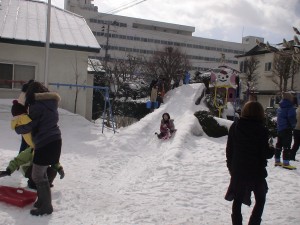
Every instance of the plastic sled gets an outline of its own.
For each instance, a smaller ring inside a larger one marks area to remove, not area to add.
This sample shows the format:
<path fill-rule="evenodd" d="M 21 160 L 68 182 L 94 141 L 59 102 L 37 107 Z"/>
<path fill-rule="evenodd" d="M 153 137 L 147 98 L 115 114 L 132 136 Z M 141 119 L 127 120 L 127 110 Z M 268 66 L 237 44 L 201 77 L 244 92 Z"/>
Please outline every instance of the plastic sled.
<path fill-rule="evenodd" d="M 23 207 L 34 202 L 36 200 L 37 196 L 36 192 L 34 192 L 28 191 L 22 188 L 11 187 L 5 186 L 0 186 L 0 201 L 2 201 L 9 204 L 20 207 Z"/>

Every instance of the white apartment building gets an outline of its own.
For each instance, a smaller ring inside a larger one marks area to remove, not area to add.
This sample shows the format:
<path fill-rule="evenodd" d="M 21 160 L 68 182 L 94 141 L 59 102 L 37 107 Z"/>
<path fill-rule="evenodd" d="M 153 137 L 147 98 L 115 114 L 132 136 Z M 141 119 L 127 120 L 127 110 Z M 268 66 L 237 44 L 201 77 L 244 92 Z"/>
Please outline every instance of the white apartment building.
<path fill-rule="evenodd" d="M 90 56 L 104 61 L 106 54 L 110 60 L 122 59 L 126 58 L 129 54 L 136 57 L 142 56 L 148 58 L 155 51 L 163 49 L 165 46 L 174 47 L 178 47 L 181 51 L 187 55 L 192 65 L 192 71 L 205 71 L 220 66 L 221 55 L 225 53 L 225 62 L 227 66 L 238 69 L 238 61 L 234 56 L 243 54 L 248 51 L 256 45 L 255 40 L 257 38 L 263 43 L 263 38 L 249 36 L 243 38 L 242 43 L 238 43 L 211 39 L 192 36 L 196 27 L 154 21 L 122 16 L 100 13 L 98 12 L 98 8 L 92 4 L 93 0 L 65 0 L 65 9 L 80 15 L 84 17 L 102 48 L 99 54 L 95 54 Z"/>

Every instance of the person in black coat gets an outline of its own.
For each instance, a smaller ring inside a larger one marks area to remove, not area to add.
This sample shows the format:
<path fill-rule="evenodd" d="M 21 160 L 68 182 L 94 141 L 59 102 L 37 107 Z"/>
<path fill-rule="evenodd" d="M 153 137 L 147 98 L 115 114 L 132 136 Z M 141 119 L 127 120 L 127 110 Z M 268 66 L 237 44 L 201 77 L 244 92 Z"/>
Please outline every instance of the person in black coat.
<path fill-rule="evenodd" d="M 249 225 L 258 225 L 261 223 L 261 219 L 266 199 L 266 194 L 268 190 L 268 186 L 266 181 L 267 173 L 266 167 L 267 165 L 267 159 L 273 158 L 275 147 L 269 146 L 268 139 L 268 131 L 264 124 L 264 110 L 262 106 L 259 102 L 250 101 L 245 104 L 242 110 L 240 119 L 232 124 L 229 130 L 226 152 L 227 165 L 231 178 L 229 186 L 225 198 L 228 202 L 233 200 L 232 211 L 232 225 L 242 225 L 242 219 L 241 208 L 242 204 L 251 205 L 251 192 L 254 192 L 255 200 L 255 204 L 249 221 Z"/>
<path fill-rule="evenodd" d="M 26 95 L 25 107 L 29 107 L 28 114 L 32 121 L 25 125 L 22 125 L 15 127 L 15 131 L 19 134 L 25 134 L 31 132 L 33 141 L 35 145 L 35 152 L 33 160 L 32 174 L 32 178 L 37 188 L 37 193 L 38 199 L 34 205 L 37 209 L 33 209 L 29 212 L 33 215 L 51 214 L 53 211 L 51 200 L 51 194 L 50 187 L 47 176 L 47 169 L 49 165 L 57 164 L 60 160 L 61 148 L 62 144 L 61 133 L 58 124 L 59 117 L 58 112 L 58 102 L 60 101 L 60 97 L 57 93 L 51 92 L 39 82 L 34 82 L 29 85 Z"/>

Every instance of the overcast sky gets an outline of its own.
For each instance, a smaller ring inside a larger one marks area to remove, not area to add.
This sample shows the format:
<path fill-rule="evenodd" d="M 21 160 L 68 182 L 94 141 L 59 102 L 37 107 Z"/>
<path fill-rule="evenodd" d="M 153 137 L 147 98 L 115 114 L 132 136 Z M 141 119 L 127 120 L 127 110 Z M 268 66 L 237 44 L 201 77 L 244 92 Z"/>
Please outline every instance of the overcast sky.
<path fill-rule="evenodd" d="M 241 42 L 243 36 L 257 36 L 262 37 L 271 44 L 276 44 L 282 42 L 283 37 L 289 40 L 293 39 L 294 33 L 292 27 L 300 28 L 300 0 L 204 0 L 147 0 L 139 4 L 115 14 L 119 15 L 147 19 L 183 25 L 194 26 L 196 30 L 193 36 L 236 42 Z M 94 5 L 98 5 L 98 10 L 105 13 L 118 8 L 128 3 L 140 2 L 138 0 L 94 0 Z M 57 6 L 63 8 L 63 0 L 52 0 L 52 4 Z"/>

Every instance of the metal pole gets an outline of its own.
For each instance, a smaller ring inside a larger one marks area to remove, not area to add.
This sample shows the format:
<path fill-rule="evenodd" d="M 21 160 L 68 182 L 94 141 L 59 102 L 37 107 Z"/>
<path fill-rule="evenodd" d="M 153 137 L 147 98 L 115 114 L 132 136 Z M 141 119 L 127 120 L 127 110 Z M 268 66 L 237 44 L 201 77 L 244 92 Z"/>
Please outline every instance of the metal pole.
<path fill-rule="evenodd" d="M 105 56 L 105 70 L 107 70 L 108 55 L 108 51 L 109 41 L 110 27 L 110 22 L 107 26 L 107 34 L 106 32 L 107 37 L 106 41 Z"/>
<path fill-rule="evenodd" d="M 48 74 L 49 68 L 48 70 L 49 58 L 49 51 L 50 33 L 50 27 L 51 9 L 51 0 L 48 0 L 47 18 L 47 26 L 46 35 L 45 52 L 45 62 L 44 79 L 44 84 L 47 88 L 48 86 Z"/>

